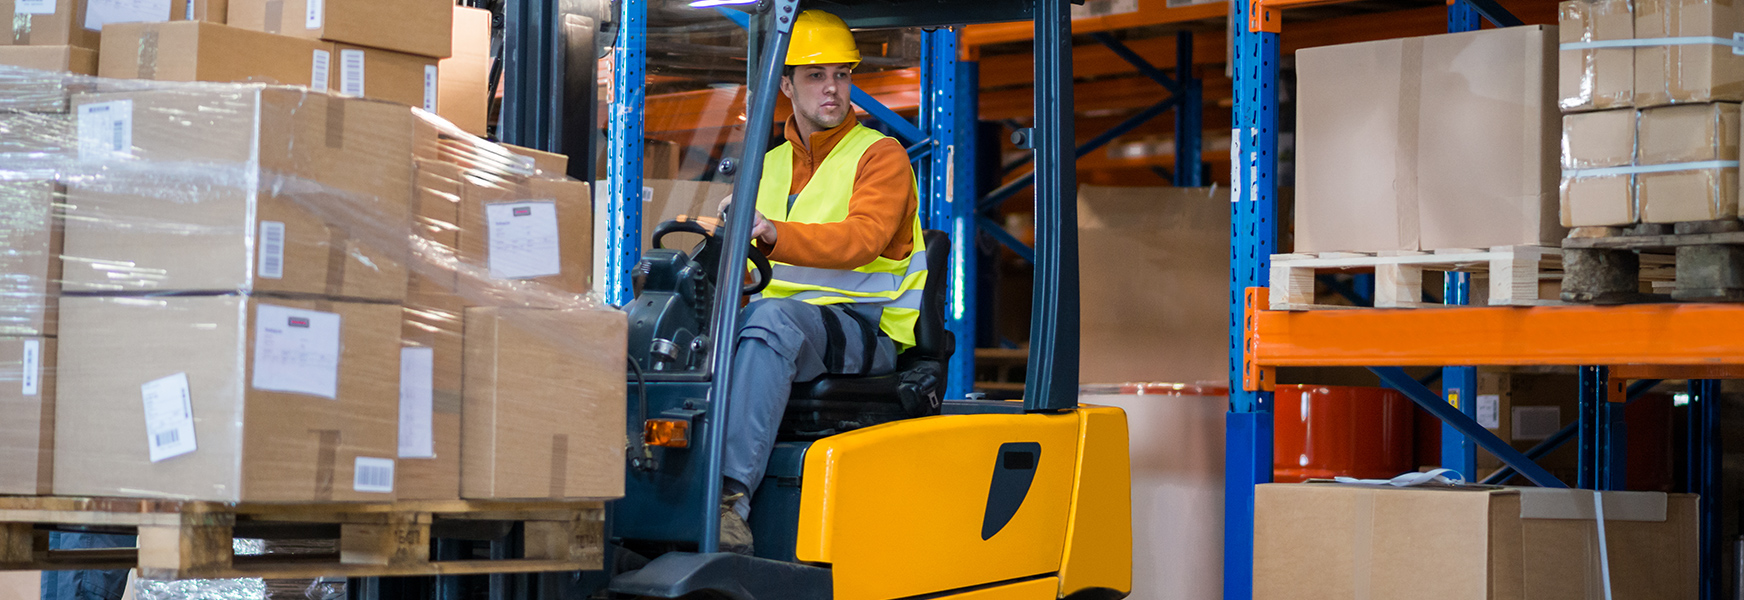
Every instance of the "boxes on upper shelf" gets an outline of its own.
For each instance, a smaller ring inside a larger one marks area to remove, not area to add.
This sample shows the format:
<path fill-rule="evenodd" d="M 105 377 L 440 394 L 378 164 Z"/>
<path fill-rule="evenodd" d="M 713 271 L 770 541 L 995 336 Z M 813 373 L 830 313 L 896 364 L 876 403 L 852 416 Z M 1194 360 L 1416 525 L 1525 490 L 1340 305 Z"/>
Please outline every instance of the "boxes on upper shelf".
<path fill-rule="evenodd" d="M 1730 44 L 1703 43 L 1643 45 L 1635 50 L 1636 107 L 1689 102 L 1744 101 L 1744 55 L 1739 55 Z M 1734 32 L 1744 30 L 1744 7 L 1729 0 L 1634 0 L 1635 37 L 1640 40 L 1699 39 L 1733 40 Z"/>
<path fill-rule="evenodd" d="M 381 102 L 336 98 L 292 89 L 234 86 L 222 88 L 175 88 L 136 92 L 82 95 L 76 98 L 81 160 L 106 166 L 101 177 L 82 178 L 70 187 L 65 252 L 71 265 L 64 272 L 64 288 L 76 291 L 137 292 L 246 290 L 396 301 L 404 299 L 412 191 L 411 114 L 405 107 Z"/>
<path fill-rule="evenodd" d="M 1634 164 L 1637 112 L 1630 108 L 1569 114 L 1563 117 L 1563 177 L 1561 187 L 1561 224 L 1566 227 L 1601 226 L 1625 226 L 1637 222 L 1639 217 L 1634 198 L 1634 176 L 1627 168 Z"/>
<path fill-rule="evenodd" d="M 119 24 L 106 27 L 103 36 L 110 47 L 140 48 L 138 52 L 110 51 L 101 56 L 99 75 L 105 78 L 157 80 L 161 81 L 248 82 L 305 86 L 320 90 L 327 90 L 332 57 L 328 45 L 317 41 L 274 35 L 212 23 L 193 22 Z"/>
<path fill-rule="evenodd" d="M 1304 49 L 1298 53 L 1299 83 L 1295 225 L 1296 252 L 1356 251 L 1371 252 L 1557 244 L 1565 233 L 1557 221 L 1557 112 L 1555 106 L 1555 33 L 1542 25 Z"/>
<path fill-rule="evenodd" d="M 1634 101 L 1636 69 L 1635 65 L 1636 53 L 1632 46 L 1607 46 L 1602 43 L 1633 39 L 1635 35 L 1635 20 L 1631 8 L 1631 0 L 1565 0 L 1559 4 L 1559 35 L 1562 48 L 1559 53 L 1560 71 L 1559 85 L 1560 107 L 1563 111 L 1578 111 L 1632 106 Z"/>
<path fill-rule="evenodd" d="M 380 501 L 393 500 L 402 319 L 398 305 L 222 295 L 163 297 L 65 297 L 59 352 L 60 387 L 56 410 L 55 493 L 65 495 L 140 496 L 234 502 Z"/>
<path fill-rule="evenodd" d="M 30 337 L 0 337 L 0 494 L 45 495 L 52 493 L 56 370 L 56 340 L 52 338 Z"/>
<path fill-rule="evenodd" d="M 1641 110 L 1638 125 L 1638 166 L 1656 168 L 1636 175 L 1635 190 L 1642 223 L 1661 223 L 1738 218 L 1740 105 L 1735 103 L 1712 103 L 1653 107 Z"/>
<path fill-rule="evenodd" d="M 268 32 L 390 50 L 434 58 L 447 58 L 451 50 L 453 1 L 447 0 L 231 0 L 227 22 L 231 25 Z"/>

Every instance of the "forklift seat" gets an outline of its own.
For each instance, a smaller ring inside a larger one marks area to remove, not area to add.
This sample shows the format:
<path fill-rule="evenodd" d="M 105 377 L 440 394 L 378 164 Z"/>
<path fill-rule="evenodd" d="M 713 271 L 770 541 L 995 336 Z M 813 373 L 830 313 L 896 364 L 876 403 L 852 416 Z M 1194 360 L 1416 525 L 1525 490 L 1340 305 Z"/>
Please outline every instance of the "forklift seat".
<path fill-rule="evenodd" d="M 871 376 L 827 376 L 794 385 L 778 436 L 783 441 L 813 440 L 860 428 L 898 420 L 939 414 L 948 364 L 955 347 L 955 336 L 945 328 L 945 309 L 951 241 L 946 233 L 934 230 L 924 230 L 928 274 L 915 330 L 916 345 L 898 356 L 896 369 L 893 373 Z"/>

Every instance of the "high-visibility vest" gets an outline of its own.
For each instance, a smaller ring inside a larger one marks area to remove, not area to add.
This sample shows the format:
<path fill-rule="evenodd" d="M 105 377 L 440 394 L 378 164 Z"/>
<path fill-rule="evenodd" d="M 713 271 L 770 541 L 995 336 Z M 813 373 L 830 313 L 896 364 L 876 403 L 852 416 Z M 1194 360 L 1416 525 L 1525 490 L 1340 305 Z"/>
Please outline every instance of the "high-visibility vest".
<path fill-rule="evenodd" d="M 858 308 L 880 308 L 879 328 L 898 345 L 899 352 L 915 345 L 914 327 L 917 321 L 927 275 L 924 239 L 917 214 L 910 216 L 914 248 L 908 257 L 894 260 L 880 255 L 869 264 L 850 270 L 813 268 L 772 261 L 772 279 L 762 296 L 772 298 L 792 298 L 816 305 L 859 303 Z M 788 195 L 792 185 L 793 150 L 789 141 L 766 154 L 756 207 L 767 219 L 804 223 L 835 223 L 846 218 L 860 160 L 868 148 L 886 136 L 856 124 L 827 156 L 802 191 L 795 198 Z"/>

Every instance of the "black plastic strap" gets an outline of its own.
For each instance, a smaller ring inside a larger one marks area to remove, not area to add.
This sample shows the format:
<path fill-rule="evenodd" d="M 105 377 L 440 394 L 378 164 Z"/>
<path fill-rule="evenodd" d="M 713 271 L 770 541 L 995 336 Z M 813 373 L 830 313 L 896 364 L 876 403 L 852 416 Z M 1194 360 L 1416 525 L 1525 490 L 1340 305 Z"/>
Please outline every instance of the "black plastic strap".
<path fill-rule="evenodd" d="M 882 334 L 881 328 L 875 323 L 871 322 L 867 316 L 851 308 L 845 308 L 844 312 L 857 321 L 862 335 L 863 347 L 862 361 L 860 375 L 865 376 L 870 374 L 876 355 L 878 336 Z"/>
<path fill-rule="evenodd" d="M 845 366 L 843 352 L 846 342 L 845 337 L 839 315 L 830 306 L 817 306 L 822 316 L 822 320 L 826 334 L 826 341 L 824 362 L 827 370 L 833 374 L 843 373 Z"/>

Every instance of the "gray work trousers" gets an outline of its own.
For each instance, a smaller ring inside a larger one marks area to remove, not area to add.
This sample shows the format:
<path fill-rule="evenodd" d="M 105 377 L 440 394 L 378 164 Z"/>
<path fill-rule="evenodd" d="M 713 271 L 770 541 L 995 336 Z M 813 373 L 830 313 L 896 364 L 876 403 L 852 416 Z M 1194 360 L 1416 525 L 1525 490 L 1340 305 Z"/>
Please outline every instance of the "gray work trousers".
<path fill-rule="evenodd" d="M 832 371 L 826 363 L 827 331 L 820 307 L 785 298 L 755 300 L 741 310 L 739 337 L 734 356 L 734 375 L 731 383 L 723 469 L 729 493 L 745 493 L 735 508 L 743 516 L 748 516 L 750 497 L 762 481 L 793 383 L 810 381 Z M 859 374 L 865 357 L 860 323 L 845 313 L 856 305 L 840 304 L 822 308 L 837 313 L 844 337 L 842 368 L 837 373 Z M 892 339 L 879 335 L 869 374 L 885 374 L 895 370 L 896 347 Z M 862 312 L 876 326 L 876 314 Z"/>

